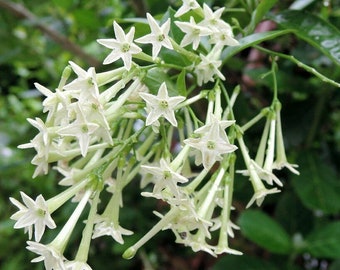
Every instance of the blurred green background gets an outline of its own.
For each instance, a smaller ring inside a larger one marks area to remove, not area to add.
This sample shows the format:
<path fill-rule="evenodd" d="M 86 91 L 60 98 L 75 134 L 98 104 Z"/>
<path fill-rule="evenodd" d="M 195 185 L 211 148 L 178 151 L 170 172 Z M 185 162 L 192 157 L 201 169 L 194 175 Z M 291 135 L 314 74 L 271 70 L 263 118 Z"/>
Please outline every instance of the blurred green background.
<path fill-rule="evenodd" d="M 340 89 L 325 83 L 286 59 L 280 59 L 278 75 L 279 97 L 283 105 L 282 117 L 289 161 L 299 164 L 300 176 L 295 176 L 286 171 L 280 171 L 279 176 L 285 184 L 281 193 L 267 198 L 261 209 L 244 210 L 252 191 L 246 178 L 239 176 L 236 180 L 233 220 L 242 227 L 230 244 L 246 255 L 238 257 L 227 255 L 214 258 L 204 253 L 194 253 L 187 248 L 175 244 L 173 235 L 167 231 L 163 232 L 145 246 L 138 256 L 130 261 L 122 260 L 121 253 L 152 226 L 158 220 L 152 213 L 156 203 L 150 199 L 140 199 L 139 191 L 130 186 L 125 196 L 122 222 L 136 227 L 135 235 L 127 238 L 124 246 L 114 243 L 111 238 L 102 238 L 94 240 L 89 257 L 90 265 L 95 269 L 237 269 L 241 270 L 260 269 L 340 269 L 340 180 L 339 176 L 340 160 Z M 34 256 L 25 249 L 27 239 L 22 230 L 13 230 L 13 222 L 8 218 L 17 210 L 9 202 L 9 197 L 18 198 L 21 190 L 33 197 L 41 193 L 47 198 L 54 196 L 60 189 L 57 185 L 58 174 L 54 173 L 32 179 L 34 168 L 30 163 L 34 154 L 33 150 L 18 150 L 17 145 L 29 142 L 37 131 L 27 123 L 26 118 L 42 117 L 42 96 L 34 88 L 35 81 L 51 89 L 56 88 L 62 71 L 70 59 L 85 68 L 95 66 L 98 71 L 105 70 L 101 63 L 108 51 L 95 42 L 97 38 L 113 37 L 112 22 L 124 18 L 145 17 L 146 11 L 154 15 L 165 13 L 169 5 L 175 8 L 180 5 L 180 1 L 132 0 L 128 1 L 114 0 L 91 1 L 69 0 L 0 1 L 0 269 L 9 270 L 43 269 L 42 264 L 29 264 Z M 240 84 L 242 91 L 236 105 L 236 114 L 242 122 L 248 120 L 271 101 L 271 79 L 260 77 L 270 69 L 269 55 L 259 54 L 252 49 L 246 49 L 227 62 L 225 71 L 229 84 Z M 340 64 L 323 54 L 319 49 L 294 35 L 289 34 L 261 44 L 267 48 L 292 55 L 335 81 L 340 82 Z M 276 2 L 272 12 L 279 13 L 291 7 L 317 16 L 335 26 L 335 34 L 340 27 L 340 1 L 305 0 L 292 1 L 286 0 Z M 237 19 L 242 27 L 246 27 L 260 1 L 248 0 L 212 1 L 205 1 L 210 6 L 225 6 L 234 10 L 225 14 L 226 20 L 230 22 L 232 17 Z M 254 144 L 254 152 L 260 137 L 261 127 L 252 129 L 247 136 L 248 145 Z M 57 224 L 62 224 L 70 214 L 71 208 L 56 213 L 55 220 Z M 81 227 L 74 236 L 68 255 L 73 256 L 81 233 Z M 53 237 L 51 232 L 45 239 Z M 240 170 L 243 165 L 240 159 Z"/>

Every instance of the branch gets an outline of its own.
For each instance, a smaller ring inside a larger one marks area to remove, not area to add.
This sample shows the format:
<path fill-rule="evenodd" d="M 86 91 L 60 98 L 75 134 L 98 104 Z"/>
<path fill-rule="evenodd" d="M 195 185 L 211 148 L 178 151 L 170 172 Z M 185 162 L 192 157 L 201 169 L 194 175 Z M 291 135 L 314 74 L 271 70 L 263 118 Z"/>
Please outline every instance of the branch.
<path fill-rule="evenodd" d="M 84 52 L 82 48 L 72 42 L 66 37 L 57 32 L 53 29 L 41 23 L 36 16 L 23 6 L 24 5 L 14 3 L 6 0 L 0 0 L 0 7 L 7 9 L 9 11 L 16 16 L 21 19 L 25 19 L 29 20 L 32 24 L 42 32 L 48 36 L 55 42 L 61 46 L 64 49 L 71 52 L 75 55 L 87 62 L 90 65 L 95 67 L 101 64 L 97 59 L 85 52 Z"/>

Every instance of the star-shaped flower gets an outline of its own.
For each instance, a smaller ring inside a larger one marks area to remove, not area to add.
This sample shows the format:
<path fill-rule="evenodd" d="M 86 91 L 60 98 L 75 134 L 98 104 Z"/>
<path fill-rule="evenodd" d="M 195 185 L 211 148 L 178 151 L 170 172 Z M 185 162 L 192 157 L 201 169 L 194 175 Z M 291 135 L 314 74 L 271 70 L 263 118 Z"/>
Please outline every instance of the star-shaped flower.
<path fill-rule="evenodd" d="M 12 197 L 10 201 L 20 209 L 10 217 L 12 219 L 17 221 L 14 226 L 15 229 L 24 228 L 29 234 L 29 239 L 31 239 L 32 233 L 32 226 L 34 226 L 34 234 L 36 242 L 40 240 L 45 230 L 45 226 L 51 229 L 57 228 L 49 212 L 47 203 L 41 194 L 38 196 L 35 201 L 28 196 L 24 192 L 20 192 L 24 205 Z"/>
<path fill-rule="evenodd" d="M 278 179 L 272 171 L 269 171 L 265 169 L 260 166 L 252 159 L 249 161 L 252 163 L 253 167 L 260 178 L 261 179 L 267 182 L 267 184 L 272 185 L 274 181 L 278 186 L 283 186 L 282 182 Z M 236 172 L 240 173 L 245 176 L 249 176 L 250 174 L 248 170 L 239 170 Z"/>
<path fill-rule="evenodd" d="M 128 230 L 122 227 L 117 223 L 116 224 L 111 220 L 108 218 L 100 216 L 97 216 L 92 237 L 93 239 L 96 238 L 106 235 L 110 236 L 116 241 L 121 244 L 124 244 L 124 241 L 122 235 L 132 235 L 133 231 Z"/>
<path fill-rule="evenodd" d="M 174 48 L 173 47 L 170 40 L 168 35 L 170 28 L 170 19 L 169 19 L 161 26 L 159 26 L 154 18 L 148 12 L 147 14 L 147 18 L 151 29 L 151 33 L 135 40 L 137 42 L 145 44 L 146 43 L 151 43 L 153 47 L 152 50 L 152 58 L 155 59 L 158 55 L 160 51 L 162 46 L 172 50 Z"/>
<path fill-rule="evenodd" d="M 95 99 L 96 101 L 99 97 L 99 91 L 96 78 L 96 73 L 94 68 L 92 67 L 89 68 L 88 71 L 83 70 L 80 66 L 71 61 L 69 61 L 70 64 L 73 70 L 78 76 L 79 77 L 63 87 L 66 90 L 76 90 L 80 91 L 79 98 L 79 100 L 86 101 Z"/>
<path fill-rule="evenodd" d="M 104 46 L 113 50 L 104 60 L 103 64 L 109 64 L 116 61 L 120 58 L 122 58 L 124 65 L 127 70 L 130 70 L 132 61 L 132 55 L 140 53 L 142 50 L 137 45 L 133 43 L 134 34 L 136 29 L 132 26 L 130 30 L 126 35 L 121 27 L 114 21 L 113 25 L 116 39 L 98 39 L 97 42 Z"/>
<path fill-rule="evenodd" d="M 99 126 L 99 125 L 88 121 L 85 117 L 83 112 L 79 104 L 77 102 L 76 107 L 76 112 L 77 116 L 76 120 L 67 126 L 65 127 L 60 128 L 57 133 L 60 135 L 65 136 L 69 136 L 76 137 L 78 140 L 80 149 L 82 156 L 86 156 L 88 149 L 88 148 L 90 144 L 91 136 L 94 132 Z"/>
<path fill-rule="evenodd" d="M 46 245 L 39 243 L 31 241 L 27 241 L 27 245 L 28 243 L 27 249 L 39 255 L 41 255 L 30 262 L 37 262 L 44 261 L 44 265 L 46 270 L 66 270 L 64 263 L 65 258 L 64 257 L 59 251 L 52 246 Z"/>
<path fill-rule="evenodd" d="M 196 161 L 196 163 L 203 163 L 204 169 L 210 169 L 213 164 L 217 161 L 222 160 L 222 154 L 230 153 L 236 150 L 237 148 L 236 146 L 229 143 L 229 139 L 225 133 L 224 129 L 234 123 L 234 121 L 219 121 L 216 117 L 212 117 L 212 121 L 211 123 L 200 128 L 195 131 L 196 137 L 189 138 L 183 141 L 184 143 L 200 151 L 199 153 L 201 154 Z"/>
<path fill-rule="evenodd" d="M 224 9 L 224 7 L 217 9 L 214 13 L 212 10 L 208 5 L 204 3 L 203 6 L 204 19 L 198 24 L 201 25 L 208 27 L 212 29 L 216 29 L 216 31 L 217 31 L 221 30 L 219 28 L 221 25 L 223 21 L 219 18 L 222 16 Z"/>
<path fill-rule="evenodd" d="M 175 14 L 175 17 L 179 17 L 184 14 L 193 9 L 196 9 L 200 7 L 196 0 L 183 0 L 182 6 L 179 8 Z"/>
<path fill-rule="evenodd" d="M 45 96 L 43 103 L 42 103 L 44 107 L 43 112 L 49 111 L 48 112 L 47 120 L 51 119 L 53 115 L 54 116 L 59 115 L 66 112 L 66 109 L 69 104 L 71 99 L 66 92 L 61 90 L 57 88 L 55 92 L 53 92 L 47 88 L 43 86 L 38 83 L 34 83 L 35 86 L 37 90 Z"/>
<path fill-rule="evenodd" d="M 250 180 L 253 186 L 254 192 L 254 194 L 251 199 L 248 203 L 246 207 L 247 208 L 251 206 L 255 201 L 258 207 L 259 206 L 260 206 L 264 200 L 265 197 L 269 194 L 277 193 L 281 191 L 280 190 L 276 188 L 268 189 L 265 187 L 259 176 L 253 163 L 251 161 L 248 166 L 249 166 Z"/>
<path fill-rule="evenodd" d="M 154 177 L 154 188 L 152 193 L 157 197 L 159 197 L 160 193 L 164 190 L 170 191 L 172 196 L 179 197 L 180 195 L 179 186 L 178 188 L 178 183 L 184 183 L 188 182 L 188 179 L 173 170 L 169 165 L 164 159 L 160 159 L 160 166 L 152 166 L 142 165 L 141 167 L 144 171 L 145 172 L 152 174 Z"/>
<path fill-rule="evenodd" d="M 220 79 L 225 80 L 224 76 L 218 68 L 219 68 L 222 63 L 223 62 L 219 60 L 215 60 L 212 56 L 210 52 L 207 56 L 200 54 L 201 62 L 195 66 L 194 71 L 195 75 L 196 73 L 197 81 L 198 85 L 201 86 L 203 82 L 204 83 L 208 82 L 209 81 L 214 81 L 214 76 L 217 75 Z"/>
<path fill-rule="evenodd" d="M 174 111 L 176 106 L 181 102 L 185 100 L 185 97 L 181 96 L 169 97 L 167 87 L 165 83 L 162 83 L 159 89 L 157 96 L 147 93 L 138 93 L 146 102 L 147 106 L 147 110 L 149 113 L 146 120 L 146 126 L 150 125 L 154 123 L 161 117 L 166 118 L 173 126 L 177 126 L 177 122 Z"/>
<path fill-rule="evenodd" d="M 201 37 L 210 35 L 212 32 L 209 28 L 202 26 L 197 25 L 193 17 L 190 17 L 190 22 L 187 22 L 175 21 L 175 23 L 185 34 L 180 44 L 180 46 L 185 46 L 192 43 L 193 44 L 193 48 L 195 51 L 198 47 L 200 42 Z"/>

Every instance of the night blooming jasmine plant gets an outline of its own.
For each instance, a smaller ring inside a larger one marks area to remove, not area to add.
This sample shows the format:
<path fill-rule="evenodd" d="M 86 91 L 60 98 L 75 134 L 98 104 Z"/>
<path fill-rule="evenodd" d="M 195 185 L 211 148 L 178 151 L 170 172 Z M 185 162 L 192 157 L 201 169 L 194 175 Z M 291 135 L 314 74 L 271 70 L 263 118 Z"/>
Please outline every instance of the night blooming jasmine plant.
<path fill-rule="evenodd" d="M 280 192 L 283 184 L 275 174 L 277 169 L 288 168 L 292 173 L 299 174 L 295 165 L 288 162 L 286 157 L 280 113 L 281 105 L 277 95 L 275 58 L 271 58 L 272 68 L 269 74 L 273 82 L 273 96 L 271 104 L 246 123 L 235 117 L 234 108 L 241 87 L 231 87 L 225 67 L 225 56 L 230 50 L 241 46 L 242 30 L 237 37 L 232 33 L 239 25 L 232 26 L 221 18 L 227 11 L 223 8 L 213 9 L 206 4 L 201 5 L 194 0 L 186 0 L 177 11 L 170 9 L 159 21 L 148 13 L 143 23 L 137 23 L 126 30 L 113 20 L 114 37 L 96 40 L 107 49 L 108 56 L 104 59 L 105 72 L 97 72 L 93 66 L 86 70 L 71 60 L 62 75 L 59 85 L 53 91 L 36 82 L 35 87 L 44 96 L 43 107 L 46 114 L 45 120 L 39 118 L 27 120 L 38 130 L 37 135 L 29 142 L 18 147 L 24 149 L 34 147 L 36 154 L 31 161 L 36 167 L 33 177 L 55 170 L 60 173 L 63 191 L 50 199 L 39 193 L 34 199 L 21 191 L 21 200 L 9 198 L 18 209 L 11 217 L 15 222 L 14 229 L 24 229 L 28 236 L 27 249 L 38 256 L 31 262 L 43 262 L 46 269 L 90 269 L 88 258 L 91 240 L 103 236 L 109 236 L 120 244 L 138 229 L 138 224 L 122 226 L 120 221 L 121 211 L 124 207 L 136 207 L 124 204 L 125 188 L 130 185 L 140 188 L 140 196 L 134 200 L 160 200 L 165 206 L 154 211 L 156 222 L 141 238 L 126 249 L 122 256 L 127 259 L 133 258 L 140 248 L 154 236 L 164 230 L 172 230 L 177 243 L 190 247 L 194 251 L 203 251 L 215 256 L 225 253 L 241 255 L 242 251 L 230 246 L 229 240 L 239 228 L 232 220 L 234 182 L 236 173 L 241 173 L 253 188 L 254 192 L 246 206 L 260 205 L 267 196 Z M 263 131 L 255 154 L 248 149 L 245 135 L 249 129 L 262 119 Z M 79 247 L 74 258 L 66 258 L 65 253 L 76 224 L 83 226 Z M 53 218 L 53 213 L 68 203 L 74 205 L 74 211 L 65 224 L 58 224 Z M 59 232 L 53 240 L 48 241 L 44 237 L 45 230 L 58 228 Z M 139 27 L 149 30 L 146 35 L 134 37 Z M 236 170 L 236 157 L 243 161 L 242 166 Z M 196 111 L 197 106 L 204 108 L 203 114 Z"/>

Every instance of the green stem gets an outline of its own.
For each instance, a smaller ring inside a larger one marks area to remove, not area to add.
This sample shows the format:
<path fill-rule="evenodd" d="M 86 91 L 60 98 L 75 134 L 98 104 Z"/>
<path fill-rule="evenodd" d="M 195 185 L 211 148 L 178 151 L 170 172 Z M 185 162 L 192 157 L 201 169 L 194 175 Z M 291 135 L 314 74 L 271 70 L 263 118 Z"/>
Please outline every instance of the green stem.
<path fill-rule="evenodd" d="M 271 50 L 266 49 L 262 47 L 255 45 L 254 47 L 261 51 L 277 56 L 281 58 L 286 59 L 294 63 L 298 66 L 309 72 L 315 76 L 320 79 L 324 82 L 328 83 L 334 86 L 339 88 L 340 87 L 340 83 L 333 81 L 335 80 L 330 79 L 316 70 L 316 69 L 305 64 L 294 57 L 294 56 L 276 52 Z"/>
<path fill-rule="evenodd" d="M 266 116 L 267 112 L 268 112 L 268 108 L 264 108 L 266 109 L 262 109 L 260 113 L 253 118 L 244 125 L 241 127 L 241 131 L 244 132 L 255 124 L 265 116 Z"/>
<path fill-rule="evenodd" d="M 140 247 L 141 247 L 154 236 L 171 222 L 172 219 L 176 216 L 179 209 L 180 208 L 173 208 L 164 216 L 163 216 L 161 220 L 150 230 L 138 241 L 132 246 L 127 249 L 123 254 L 123 258 L 128 259 L 129 259 L 133 258 Z"/>

